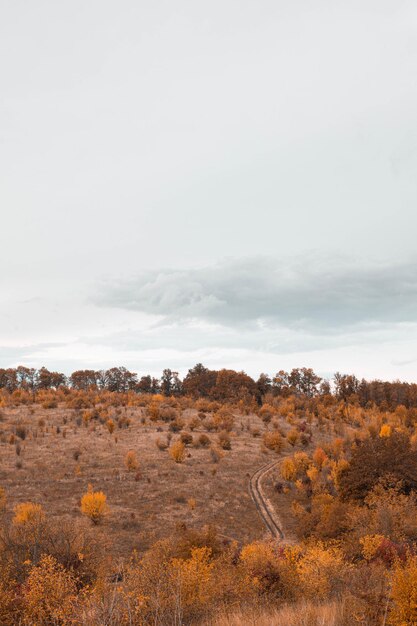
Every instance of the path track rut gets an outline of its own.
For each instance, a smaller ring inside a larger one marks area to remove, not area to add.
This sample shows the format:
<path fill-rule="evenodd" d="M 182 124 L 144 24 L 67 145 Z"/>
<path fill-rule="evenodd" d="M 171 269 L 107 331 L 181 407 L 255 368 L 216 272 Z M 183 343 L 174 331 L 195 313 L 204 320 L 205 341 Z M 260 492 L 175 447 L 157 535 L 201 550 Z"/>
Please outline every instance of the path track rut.
<path fill-rule="evenodd" d="M 284 541 L 284 534 L 281 528 L 279 519 L 275 511 L 262 490 L 262 480 L 268 472 L 272 470 L 277 465 L 278 461 L 274 461 L 263 466 L 254 472 L 249 481 L 249 491 L 261 518 L 266 527 L 273 537 Z"/>

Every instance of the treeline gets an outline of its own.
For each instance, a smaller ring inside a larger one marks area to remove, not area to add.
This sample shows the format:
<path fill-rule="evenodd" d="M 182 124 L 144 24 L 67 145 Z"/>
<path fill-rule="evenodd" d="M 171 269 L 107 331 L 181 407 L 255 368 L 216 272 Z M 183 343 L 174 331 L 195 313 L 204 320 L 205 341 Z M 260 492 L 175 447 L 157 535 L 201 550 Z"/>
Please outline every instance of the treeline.
<path fill-rule="evenodd" d="M 189 370 L 182 381 L 178 373 L 168 368 L 164 369 L 160 378 L 149 375 L 140 376 L 124 367 L 115 367 L 105 370 L 77 370 L 69 376 L 59 372 L 50 371 L 45 367 L 38 369 L 21 366 L 14 368 L 0 368 L 0 388 L 12 392 L 21 389 L 35 393 L 39 390 L 66 388 L 85 391 L 93 388 L 120 393 L 131 391 L 138 393 L 161 394 L 168 396 L 186 395 L 214 400 L 244 400 L 253 399 L 260 403 L 267 395 L 287 397 L 293 394 L 310 398 L 331 395 L 339 400 L 360 405 L 364 407 L 375 404 L 383 410 L 402 405 L 408 408 L 417 407 L 417 384 L 397 381 L 391 382 L 377 380 L 369 381 L 364 379 L 360 380 L 354 375 L 336 373 L 331 382 L 318 376 L 311 368 L 295 368 L 288 372 L 281 370 L 271 377 L 263 372 L 256 381 L 244 372 L 227 369 L 212 370 L 199 363 Z"/>

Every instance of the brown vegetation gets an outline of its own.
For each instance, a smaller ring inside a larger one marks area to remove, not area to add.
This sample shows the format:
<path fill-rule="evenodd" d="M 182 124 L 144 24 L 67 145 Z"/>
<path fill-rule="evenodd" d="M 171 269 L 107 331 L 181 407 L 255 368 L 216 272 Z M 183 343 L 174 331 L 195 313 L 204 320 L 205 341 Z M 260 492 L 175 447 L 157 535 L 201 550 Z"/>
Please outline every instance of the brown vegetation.
<path fill-rule="evenodd" d="M 417 586 L 417 395 L 414 385 L 359 382 L 355 377 L 335 375 L 334 390 L 307 368 L 253 380 L 244 373 L 225 370 L 214 372 L 198 365 L 181 381 L 176 373 L 165 369 L 160 380 L 137 376 L 121 367 L 101 372 L 75 371 L 68 382 L 60 373 L 24 368 L 0 371 L 1 443 L 0 492 L 0 624 L 148 626 L 195 625 L 229 626 L 245 624 L 403 626 L 416 624 Z M 285 538 L 283 542 L 270 538 L 248 493 L 249 476 L 266 464 L 268 468 L 262 487 L 270 505 L 278 512 Z"/>

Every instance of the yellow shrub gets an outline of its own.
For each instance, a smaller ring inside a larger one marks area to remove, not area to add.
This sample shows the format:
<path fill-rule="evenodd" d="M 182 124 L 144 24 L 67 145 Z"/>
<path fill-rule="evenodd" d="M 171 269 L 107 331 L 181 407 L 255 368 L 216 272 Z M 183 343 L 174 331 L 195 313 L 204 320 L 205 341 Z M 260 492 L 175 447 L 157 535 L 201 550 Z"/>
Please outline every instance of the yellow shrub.
<path fill-rule="evenodd" d="M 332 588 L 340 587 L 344 572 L 348 566 L 344 563 L 343 554 L 338 548 L 326 548 L 320 544 L 316 544 L 308 547 L 297 563 L 297 570 L 303 591 L 306 596 L 314 598 L 324 598 L 331 592 Z"/>
<path fill-rule="evenodd" d="M 284 480 L 291 481 L 295 480 L 297 474 L 296 469 L 294 462 L 291 458 L 288 457 L 283 459 L 280 469 L 281 476 Z"/>
<path fill-rule="evenodd" d="M 276 560 L 276 556 L 272 544 L 260 541 L 256 541 L 246 545 L 242 548 L 240 555 L 240 561 L 244 568 L 252 575 L 267 568 L 268 565 Z"/>
<path fill-rule="evenodd" d="M 415 556 L 409 558 L 405 565 L 398 564 L 395 569 L 393 578 L 392 589 L 392 594 L 393 606 L 390 617 L 390 624 L 397 626 L 411 626 L 417 624 L 417 557 Z"/>
<path fill-rule="evenodd" d="M 305 474 L 307 470 L 311 463 L 309 458 L 307 454 L 304 452 L 298 452 L 294 453 L 293 458 L 296 469 L 298 475 L 302 475 Z"/>
<path fill-rule="evenodd" d="M 317 480 L 319 476 L 319 471 L 317 467 L 315 466 L 311 466 L 307 471 L 306 473 L 311 482 L 314 484 Z"/>
<path fill-rule="evenodd" d="M 169 449 L 169 453 L 172 459 L 177 463 L 181 463 L 184 461 L 186 453 L 184 444 L 180 441 L 175 441 Z"/>
<path fill-rule="evenodd" d="M 340 460 L 331 464 L 331 470 L 330 477 L 333 481 L 336 487 L 339 488 L 339 481 L 340 477 L 345 470 L 349 467 L 349 462 L 345 459 L 340 459 Z"/>
<path fill-rule="evenodd" d="M 110 434 L 111 434 L 114 432 L 115 428 L 115 424 L 113 420 L 112 419 L 108 419 L 106 423 L 107 428 Z"/>
<path fill-rule="evenodd" d="M 108 508 L 106 495 L 102 492 L 94 492 L 91 485 L 89 485 L 87 493 L 84 494 L 81 499 L 81 512 L 89 518 L 94 524 L 98 524 L 108 512 Z"/>
<path fill-rule="evenodd" d="M 212 587 L 211 583 L 213 564 L 210 560 L 211 554 L 211 549 L 207 547 L 193 548 L 189 559 L 173 559 L 171 565 L 172 577 L 179 591 L 183 611 L 192 613 L 203 610 L 210 602 L 212 598 L 211 593 Z"/>
<path fill-rule="evenodd" d="M 41 505 L 28 502 L 23 503 L 19 504 L 14 508 L 15 514 L 13 520 L 13 524 L 17 526 L 33 526 L 37 525 L 45 519 L 45 515 L 43 509 Z"/>
<path fill-rule="evenodd" d="M 390 425 L 389 424 L 385 424 L 381 426 L 381 428 L 379 434 L 380 437 L 390 437 L 392 433 L 392 430 Z"/>
<path fill-rule="evenodd" d="M 25 623 L 39 625 L 54 624 L 58 625 L 70 624 L 73 611 L 73 603 L 76 597 L 76 587 L 74 579 L 68 571 L 50 555 L 42 557 L 38 565 L 32 568 L 25 587 L 23 599 L 25 618 Z"/>
<path fill-rule="evenodd" d="M 327 460 L 327 456 L 324 451 L 321 447 L 317 447 L 313 454 L 313 461 L 315 465 L 316 465 L 318 469 L 321 469 L 325 461 Z"/>
<path fill-rule="evenodd" d="M 384 539 L 383 535 L 376 534 L 374 535 L 367 535 L 361 538 L 360 539 L 360 543 L 362 547 L 362 551 L 363 557 L 367 560 L 372 560 L 374 557 L 377 551 Z"/>

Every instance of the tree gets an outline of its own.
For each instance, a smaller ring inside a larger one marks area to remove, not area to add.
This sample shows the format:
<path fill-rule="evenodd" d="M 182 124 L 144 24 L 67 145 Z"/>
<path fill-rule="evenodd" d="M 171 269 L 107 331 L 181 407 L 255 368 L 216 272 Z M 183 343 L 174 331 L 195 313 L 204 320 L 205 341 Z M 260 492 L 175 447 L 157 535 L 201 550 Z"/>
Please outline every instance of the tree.
<path fill-rule="evenodd" d="M 37 389 L 57 389 L 62 386 L 66 385 L 67 380 L 64 374 L 57 372 L 50 372 L 46 367 L 42 367 L 38 372 L 37 379 Z"/>
<path fill-rule="evenodd" d="M 358 393 L 360 383 L 356 376 L 352 375 L 343 375 L 336 371 L 334 378 L 335 394 L 338 399 L 346 401 L 352 396 Z"/>
<path fill-rule="evenodd" d="M 33 392 L 35 391 L 37 384 L 37 371 L 33 368 L 29 368 L 22 366 L 18 366 L 16 369 L 17 383 L 20 388 Z"/>
<path fill-rule="evenodd" d="M 272 381 L 272 387 L 275 394 L 279 395 L 288 396 L 290 393 L 290 387 L 291 385 L 289 379 L 289 374 L 283 370 L 280 370 L 274 377 Z"/>
<path fill-rule="evenodd" d="M 162 376 L 160 382 L 160 389 L 162 393 L 166 396 L 177 395 L 181 393 L 182 389 L 182 384 L 178 376 L 178 372 L 173 372 L 171 369 L 167 368 L 163 370 Z"/>
<path fill-rule="evenodd" d="M 367 494 L 381 479 L 385 478 L 394 484 L 400 482 L 402 486 L 402 491 L 406 493 L 417 489 L 417 452 L 412 450 L 409 438 L 404 432 L 393 432 L 389 437 L 369 437 L 352 448 L 352 456 L 348 466 L 341 471 L 338 479 L 341 496 L 346 499 L 356 499 L 363 500 Z"/>
<path fill-rule="evenodd" d="M 256 397 L 257 391 L 256 385 L 253 379 L 244 372 L 237 372 L 233 370 L 221 369 L 217 374 L 215 387 L 211 390 L 211 395 L 213 399 L 222 401 L 226 400 L 235 401 L 242 399 L 243 400 Z"/>
<path fill-rule="evenodd" d="M 149 375 L 144 375 L 146 376 L 142 376 L 137 384 L 137 391 L 143 393 L 148 393 L 148 394 L 152 393 L 152 377 Z"/>
<path fill-rule="evenodd" d="M 73 389 L 83 390 L 87 390 L 91 387 L 97 386 L 97 372 L 93 370 L 77 370 L 70 375 L 69 380 L 70 384 Z"/>
<path fill-rule="evenodd" d="M 16 369 L 10 368 L 6 369 L 0 368 L 0 388 L 3 388 L 10 392 L 12 392 L 18 388 L 18 383 Z"/>
<path fill-rule="evenodd" d="M 118 392 L 126 392 L 135 389 L 137 385 L 137 375 L 131 372 L 124 367 L 113 367 L 105 372 L 106 386 L 109 391 Z"/>
<path fill-rule="evenodd" d="M 263 395 L 264 396 L 271 390 L 272 386 L 272 381 L 268 374 L 262 373 L 261 373 L 256 383 L 258 399 L 262 400 Z"/>
<path fill-rule="evenodd" d="M 209 397 L 213 388 L 216 383 L 217 372 L 204 367 L 200 362 L 192 368 L 190 368 L 183 382 L 183 390 L 185 394 L 195 397 Z"/>

